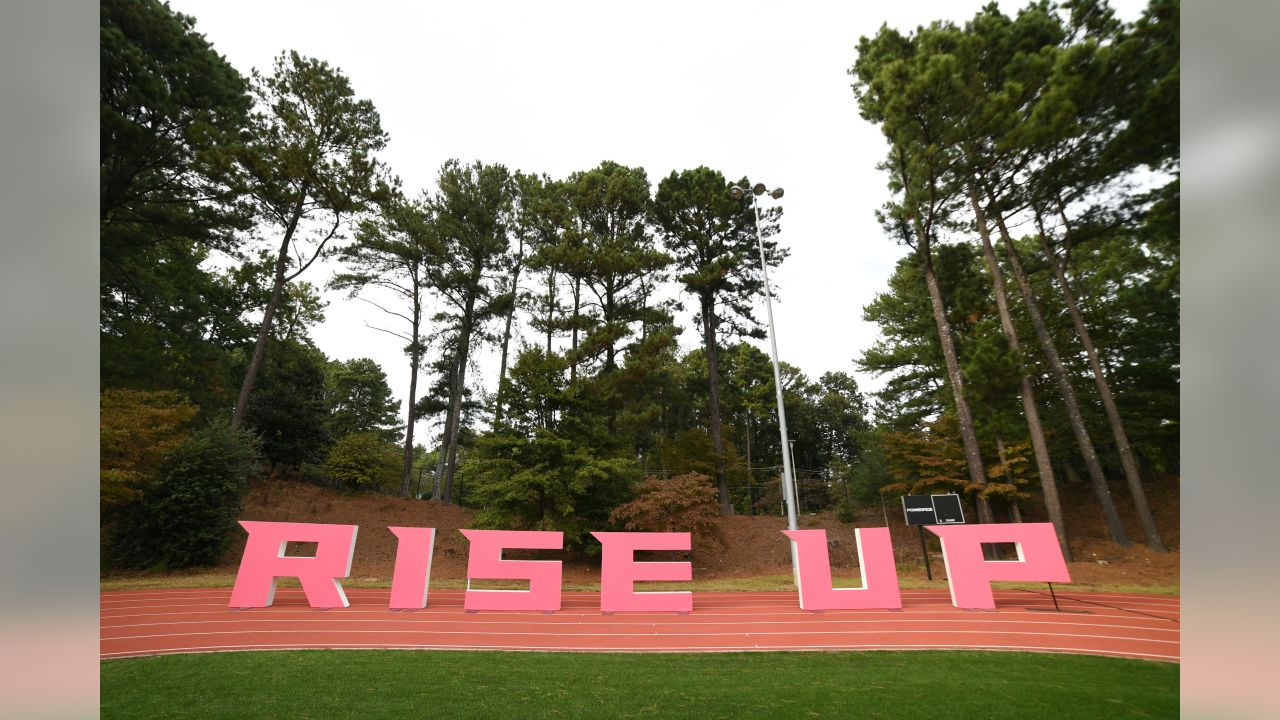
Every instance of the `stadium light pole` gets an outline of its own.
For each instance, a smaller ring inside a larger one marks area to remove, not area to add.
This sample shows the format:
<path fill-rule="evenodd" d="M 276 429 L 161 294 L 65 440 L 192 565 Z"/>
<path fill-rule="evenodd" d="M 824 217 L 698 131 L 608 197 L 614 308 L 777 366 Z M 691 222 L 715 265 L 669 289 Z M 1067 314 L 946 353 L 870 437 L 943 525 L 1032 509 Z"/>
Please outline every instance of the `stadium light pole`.
<path fill-rule="evenodd" d="M 771 291 L 768 278 L 766 256 L 764 250 L 758 202 L 758 197 L 767 193 L 776 200 L 783 197 L 784 192 L 782 188 L 767 190 L 763 183 L 757 183 L 749 191 L 736 185 L 731 186 L 730 193 L 735 200 L 739 200 L 751 191 L 753 208 L 755 216 L 755 226 L 763 280 L 772 363 L 775 382 L 776 396 L 783 463 L 783 493 L 786 499 L 788 522 L 788 529 L 798 530 L 796 498 L 793 469 L 789 451 L 790 446 L 785 415 L 784 400 L 771 302 Z M 793 543 L 793 568 L 796 568 Z"/>

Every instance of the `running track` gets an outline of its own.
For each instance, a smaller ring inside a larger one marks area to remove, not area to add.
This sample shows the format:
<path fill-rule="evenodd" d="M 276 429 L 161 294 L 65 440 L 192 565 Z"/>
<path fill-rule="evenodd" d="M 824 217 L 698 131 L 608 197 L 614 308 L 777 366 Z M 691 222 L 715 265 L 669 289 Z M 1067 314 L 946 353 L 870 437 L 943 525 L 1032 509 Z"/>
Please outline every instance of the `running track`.
<path fill-rule="evenodd" d="M 174 653 L 317 648 L 377 648 L 567 651 L 717 651 L 920 649 L 982 649 L 1094 654 L 1179 662 L 1180 604 L 1178 597 L 1115 593 L 1088 593 L 1059 588 L 1058 599 L 1063 612 L 1056 612 L 1047 592 L 996 590 L 997 612 L 969 611 L 952 608 L 947 590 L 904 590 L 902 611 L 869 610 L 811 613 L 799 610 L 796 592 L 695 592 L 693 613 L 600 614 L 598 593 L 565 592 L 561 613 L 489 612 L 463 613 L 461 590 L 431 590 L 427 609 L 399 613 L 388 610 L 389 589 L 347 589 L 350 608 L 322 611 L 309 609 L 300 589 L 280 589 L 271 608 L 235 611 L 228 608 L 230 589 L 181 589 L 108 592 L 101 593 L 100 652 L 103 659 Z"/>

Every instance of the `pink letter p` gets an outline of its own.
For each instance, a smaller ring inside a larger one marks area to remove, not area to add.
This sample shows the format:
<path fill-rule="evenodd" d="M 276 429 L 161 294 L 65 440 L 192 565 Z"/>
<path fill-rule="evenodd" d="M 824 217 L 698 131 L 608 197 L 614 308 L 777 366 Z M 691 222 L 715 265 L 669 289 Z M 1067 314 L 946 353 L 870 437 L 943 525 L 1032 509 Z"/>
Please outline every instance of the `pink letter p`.
<path fill-rule="evenodd" d="M 1053 525 L 1049 523 L 1009 523 L 941 526 L 927 526 L 928 530 L 940 537 L 953 605 L 957 608 L 995 610 L 995 605 L 991 581 L 1029 581 L 1070 583 L 1070 577 Z M 1015 543 L 1018 560 L 1014 561 L 985 561 L 982 552 L 982 543 Z"/>

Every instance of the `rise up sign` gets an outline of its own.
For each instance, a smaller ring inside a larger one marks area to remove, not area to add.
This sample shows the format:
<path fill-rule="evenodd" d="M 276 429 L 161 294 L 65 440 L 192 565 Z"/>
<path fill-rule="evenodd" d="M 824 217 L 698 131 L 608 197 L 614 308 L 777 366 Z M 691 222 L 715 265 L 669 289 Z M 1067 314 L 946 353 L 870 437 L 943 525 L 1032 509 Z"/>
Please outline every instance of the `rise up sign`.
<path fill-rule="evenodd" d="M 240 521 L 248 536 L 229 605 L 238 609 L 270 607 L 279 577 L 298 579 L 311 608 L 337 608 L 349 605 L 340 580 L 350 575 L 358 527 L 353 525 Z M 929 525 L 925 528 L 940 538 L 954 607 L 970 609 L 995 609 L 991 582 L 1008 581 L 1069 583 L 1070 577 L 1051 523 L 1017 523 L 1013 524 Z M 561 609 L 562 562 L 546 560 L 504 560 L 504 549 L 563 549 L 563 533 L 552 531 L 511 531 L 466 529 L 459 531 L 470 541 L 464 610 L 514 610 L 555 612 Z M 902 606 L 893 548 L 888 528 L 854 529 L 861 576 L 860 588 L 833 588 L 826 530 L 782 531 L 792 544 L 801 609 L 812 611 L 847 609 L 898 609 Z M 636 581 L 690 581 L 692 573 L 690 562 L 638 562 L 636 551 L 688 551 L 692 546 L 690 533 L 594 532 L 602 547 L 601 612 L 692 612 L 691 592 L 637 592 Z M 411 610 L 427 607 L 432 554 L 436 532 L 434 528 L 389 527 L 399 541 L 388 609 Z M 982 544 L 1014 543 L 1017 561 L 988 561 L 983 558 Z M 471 580 L 526 580 L 528 590 L 470 589 Z M 314 557 L 296 557 L 284 555 L 288 542 L 316 542 Z"/>

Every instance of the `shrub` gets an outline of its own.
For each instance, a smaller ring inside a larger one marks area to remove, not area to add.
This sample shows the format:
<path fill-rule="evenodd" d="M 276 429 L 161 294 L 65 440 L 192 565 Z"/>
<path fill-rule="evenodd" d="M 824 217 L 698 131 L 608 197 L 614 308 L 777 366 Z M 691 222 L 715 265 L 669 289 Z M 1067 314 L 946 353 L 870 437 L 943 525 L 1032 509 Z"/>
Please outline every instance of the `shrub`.
<path fill-rule="evenodd" d="M 637 487 L 637 498 L 616 508 L 611 515 L 611 521 L 620 523 L 629 530 L 651 532 L 688 532 L 701 541 L 724 545 L 718 522 L 719 508 L 716 489 L 711 478 L 699 473 L 689 473 L 664 479 L 649 476 Z"/>
<path fill-rule="evenodd" d="M 401 450 L 397 445 L 387 440 L 384 434 L 378 431 L 366 431 L 348 434 L 333 445 L 329 453 L 325 465 L 325 471 L 329 478 L 349 490 L 390 490 L 399 488 L 403 466 Z"/>
<path fill-rule="evenodd" d="M 835 514 L 837 519 L 842 523 L 848 524 L 854 521 L 856 508 L 851 499 L 843 499 L 835 506 Z"/>
<path fill-rule="evenodd" d="M 124 506 L 137 500 L 145 486 L 155 478 L 166 456 L 188 436 L 190 423 L 199 410 L 178 393 L 170 391 L 144 391 L 110 388 L 102 391 L 100 398 L 100 509 L 105 523 Z"/>
<path fill-rule="evenodd" d="M 241 511 L 248 480 L 258 469 L 261 457 L 259 440 L 249 432 L 219 423 L 196 432 L 167 456 L 156 480 L 144 489 L 138 502 L 133 506 L 113 533 L 111 547 L 115 562 L 121 566 L 168 569 L 211 564 L 223 553 Z"/>
<path fill-rule="evenodd" d="M 591 531 L 604 529 L 610 510 L 624 499 L 634 462 L 626 458 L 599 457 L 581 443 L 570 440 L 550 430 L 538 429 L 530 439 L 512 433 L 493 433 L 478 440 L 472 467 L 468 468 L 468 498 L 483 509 L 475 516 L 474 527 L 528 530 L 558 530 L 564 532 L 567 547 L 596 553 L 600 546 L 589 537 Z"/>

